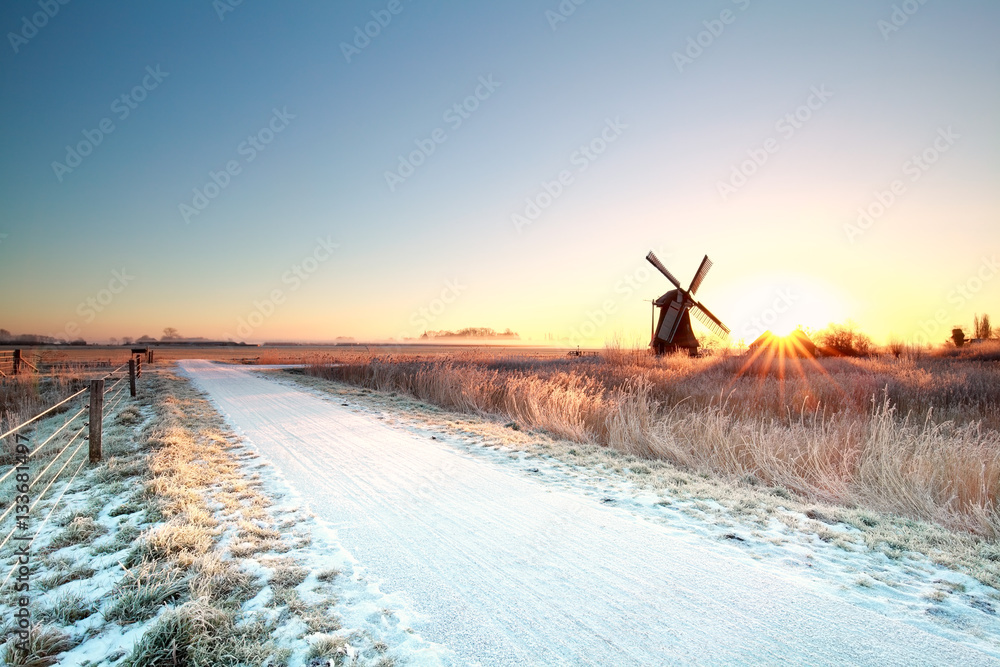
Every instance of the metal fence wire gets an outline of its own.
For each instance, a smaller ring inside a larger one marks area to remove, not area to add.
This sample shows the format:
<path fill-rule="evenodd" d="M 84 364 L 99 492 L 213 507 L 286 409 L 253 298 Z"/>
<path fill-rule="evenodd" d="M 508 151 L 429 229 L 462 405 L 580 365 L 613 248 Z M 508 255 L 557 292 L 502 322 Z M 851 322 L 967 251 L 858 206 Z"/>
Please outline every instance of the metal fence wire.
<path fill-rule="evenodd" d="M 15 560 L 0 585 L 1 591 L 22 564 L 17 555 L 27 551 L 46 527 L 64 496 L 93 454 L 91 447 L 89 459 L 87 445 L 96 429 L 98 440 L 105 424 L 128 394 L 130 380 L 128 364 L 123 364 L 103 377 L 0 435 L 0 443 L 13 436 L 16 454 L 8 469 L 0 473 L 0 553 L 10 545 L 12 552 L 5 557 Z M 22 430 L 52 414 L 67 405 L 64 411 L 71 414 L 39 443 L 29 443 L 29 439 L 21 435 Z M 36 508 L 48 497 L 55 500 L 35 529 L 31 530 Z M 96 416 L 91 413 L 93 389 L 103 385 L 98 405 L 104 406 Z"/>

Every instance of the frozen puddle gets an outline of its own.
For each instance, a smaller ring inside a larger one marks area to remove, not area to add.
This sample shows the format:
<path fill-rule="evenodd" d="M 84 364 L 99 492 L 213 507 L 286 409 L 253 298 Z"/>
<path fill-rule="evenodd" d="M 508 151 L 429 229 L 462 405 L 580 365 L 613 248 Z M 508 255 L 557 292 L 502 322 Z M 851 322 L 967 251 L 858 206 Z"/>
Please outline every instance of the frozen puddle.
<path fill-rule="evenodd" d="M 178 364 L 215 403 L 235 429 L 265 456 L 319 517 L 335 527 L 339 541 L 383 592 L 402 600 L 416 614 L 411 627 L 425 639 L 451 648 L 462 664 L 503 665 L 542 664 L 776 664 L 999 664 L 982 652 L 809 589 L 805 582 L 767 570 L 738 550 L 668 526 L 659 525 L 575 491 L 536 480 L 443 443 L 395 429 L 303 390 L 256 376 L 254 370 L 199 361 L 183 361 Z"/>

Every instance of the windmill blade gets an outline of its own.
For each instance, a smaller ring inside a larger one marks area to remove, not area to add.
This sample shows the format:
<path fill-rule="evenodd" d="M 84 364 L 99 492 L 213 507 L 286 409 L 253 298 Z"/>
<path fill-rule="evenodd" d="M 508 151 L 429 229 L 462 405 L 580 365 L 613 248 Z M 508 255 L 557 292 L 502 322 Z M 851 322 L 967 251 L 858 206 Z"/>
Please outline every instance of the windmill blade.
<path fill-rule="evenodd" d="M 722 339 L 727 339 L 731 330 L 725 325 L 706 308 L 697 302 L 692 302 L 691 311 L 713 334 Z"/>
<path fill-rule="evenodd" d="M 688 293 L 692 296 L 694 296 L 713 264 L 706 254 L 696 274 L 691 283 Z"/>
<path fill-rule="evenodd" d="M 666 268 L 655 255 L 651 250 L 645 258 L 664 275 L 676 288 L 681 289 L 681 286 L 679 282 Z"/>

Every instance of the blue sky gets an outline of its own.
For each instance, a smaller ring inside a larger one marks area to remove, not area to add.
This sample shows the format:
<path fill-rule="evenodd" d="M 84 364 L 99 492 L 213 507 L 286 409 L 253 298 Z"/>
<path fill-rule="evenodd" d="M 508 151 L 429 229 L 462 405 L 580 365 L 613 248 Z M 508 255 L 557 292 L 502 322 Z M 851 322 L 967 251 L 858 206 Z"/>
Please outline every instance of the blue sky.
<path fill-rule="evenodd" d="M 37 2 L 7 2 L 0 11 L 3 144 L 0 165 L 0 326 L 16 332 L 77 332 L 88 340 L 152 334 L 172 325 L 185 334 L 258 340 L 403 337 L 434 329 L 486 326 L 598 345 L 613 336 L 647 342 L 649 302 L 668 287 L 642 260 L 650 248 L 685 282 L 706 252 L 716 263 L 699 296 L 740 337 L 751 337 L 762 324 L 819 326 L 851 317 L 876 337 L 944 338 L 943 330 L 1000 304 L 1000 284 L 990 263 L 998 241 L 1000 149 L 1000 4 L 982 1 L 900 3 L 882 2 L 584 2 L 558 23 L 559 2 L 243 3 L 222 14 L 210 0 L 118 6 L 69 2 L 33 33 L 23 25 L 42 10 Z M 56 174 L 70 147 L 89 140 L 105 118 L 115 126 L 72 171 Z M 565 171 L 571 180 L 530 225 L 515 226 L 511 217 L 524 212 Z M 432 137 L 443 138 L 403 182 L 389 188 L 385 175 Z M 232 161 L 239 170 L 197 216 L 182 214 L 197 196 Z M 392 19 L 347 61 L 342 47 L 379 16 Z M 856 228 L 859 208 L 877 211 L 893 199 L 867 229 Z M 144 80 L 151 86 L 123 119 L 123 103 Z M 763 154 L 744 184 L 732 170 Z M 250 137 L 271 141 L 248 162 Z M 914 168 L 913 157 L 927 151 L 935 163 Z M 454 105 L 467 104 L 460 126 L 455 121 Z M 592 144 L 604 152 L 587 157 L 579 148 Z M 804 120 L 775 124 L 796 111 Z"/>

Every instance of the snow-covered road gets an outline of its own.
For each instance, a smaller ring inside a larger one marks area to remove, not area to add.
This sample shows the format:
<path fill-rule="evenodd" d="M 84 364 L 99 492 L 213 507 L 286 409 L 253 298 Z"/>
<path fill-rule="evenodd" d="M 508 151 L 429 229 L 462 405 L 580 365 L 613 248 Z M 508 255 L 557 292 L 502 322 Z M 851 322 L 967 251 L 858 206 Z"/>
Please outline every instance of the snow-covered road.
<path fill-rule="evenodd" d="M 424 638 L 450 647 L 461 664 L 504 665 L 555 664 L 581 665 L 762 664 L 980 665 L 998 663 L 980 652 L 823 594 L 806 580 L 767 569 L 733 548 L 655 524 L 587 496 L 556 488 L 519 470 L 472 455 L 446 443 L 395 429 L 325 398 L 255 375 L 254 369 L 183 360 L 178 365 L 205 391 L 238 432 L 278 469 L 317 516 L 335 526 L 340 541 L 387 593 L 402 593 L 421 619 L 412 625 Z"/>

